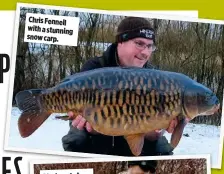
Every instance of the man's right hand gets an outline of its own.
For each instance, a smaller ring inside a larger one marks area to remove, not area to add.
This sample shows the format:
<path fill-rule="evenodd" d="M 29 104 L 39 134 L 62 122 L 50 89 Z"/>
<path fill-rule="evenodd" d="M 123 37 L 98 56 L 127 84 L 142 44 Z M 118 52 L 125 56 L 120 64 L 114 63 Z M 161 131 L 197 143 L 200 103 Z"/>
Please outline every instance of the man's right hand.
<path fill-rule="evenodd" d="M 93 129 L 91 125 L 87 122 L 85 118 L 80 115 L 78 115 L 72 122 L 72 126 L 75 127 L 80 130 L 83 130 L 84 128 L 85 127 L 87 131 L 91 133 L 96 133 L 94 134 L 98 133 L 94 130 Z M 72 118 L 73 118 L 74 114 L 73 112 L 68 112 L 68 116 Z"/>

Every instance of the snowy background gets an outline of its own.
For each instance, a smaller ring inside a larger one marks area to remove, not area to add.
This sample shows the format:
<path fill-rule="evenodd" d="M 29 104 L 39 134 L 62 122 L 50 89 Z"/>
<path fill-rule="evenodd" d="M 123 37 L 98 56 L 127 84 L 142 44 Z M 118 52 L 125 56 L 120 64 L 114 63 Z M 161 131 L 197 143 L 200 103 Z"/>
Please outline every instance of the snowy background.
<path fill-rule="evenodd" d="M 46 120 L 39 129 L 34 132 L 30 137 L 23 139 L 20 135 L 18 131 L 17 121 L 20 114 L 21 113 L 17 107 L 13 107 L 12 110 L 11 115 L 10 128 L 10 132 L 8 140 L 8 147 L 13 148 L 19 148 L 31 150 L 64 151 L 62 145 L 61 138 L 69 131 L 68 121 L 56 120 L 53 115 Z M 221 128 L 217 126 L 214 126 L 202 124 L 195 124 L 189 123 L 185 128 L 183 134 L 187 134 L 190 136 L 183 136 L 178 146 L 174 151 L 174 155 L 194 155 L 211 154 L 211 167 L 217 167 L 221 159 L 219 159 L 221 151 L 220 146 L 220 132 Z M 165 135 L 170 142 L 171 134 L 165 133 Z"/>

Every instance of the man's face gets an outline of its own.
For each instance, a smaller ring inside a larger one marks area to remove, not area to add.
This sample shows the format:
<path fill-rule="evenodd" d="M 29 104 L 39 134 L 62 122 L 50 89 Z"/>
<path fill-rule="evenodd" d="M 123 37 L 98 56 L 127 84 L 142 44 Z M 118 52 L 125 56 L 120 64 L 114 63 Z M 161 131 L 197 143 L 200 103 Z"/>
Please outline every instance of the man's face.
<path fill-rule="evenodd" d="M 153 46 L 153 40 L 151 40 L 143 38 L 134 38 L 134 39 L 124 42 L 118 44 L 118 53 L 119 61 L 122 66 L 128 66 L 143 67 L 143 65 L 150 59 L 152 52 Z"/>
<path fill-rule="evenodd" d="M 150 174 L 150 172 L 145 172 L 137 165 L 133 166 L 131 166 L 128 170 L 127 174 Z"/>

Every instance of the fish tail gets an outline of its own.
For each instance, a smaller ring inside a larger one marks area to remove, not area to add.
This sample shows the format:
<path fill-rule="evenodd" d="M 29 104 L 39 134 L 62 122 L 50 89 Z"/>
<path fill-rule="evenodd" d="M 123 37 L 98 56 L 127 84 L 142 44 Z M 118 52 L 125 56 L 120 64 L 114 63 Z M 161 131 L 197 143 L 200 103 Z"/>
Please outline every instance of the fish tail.
<path fill-rule="evenodd" d="M 18 93 L 17 94 L 15 97 L 16 103 L 19 109 L 22 110 L 22 113 L 20 117 L 19 116 L 18 125 L 19 131 L 21 136 L 24 138 L 29 136 L 39 128 L 43 123 L 51 114 L 51 112 L 45 110 L 43 105 L 40 100 L 40 96 L 42 91 L 41 89 L 33 89 L 29 90 L 25 90 Z"/>

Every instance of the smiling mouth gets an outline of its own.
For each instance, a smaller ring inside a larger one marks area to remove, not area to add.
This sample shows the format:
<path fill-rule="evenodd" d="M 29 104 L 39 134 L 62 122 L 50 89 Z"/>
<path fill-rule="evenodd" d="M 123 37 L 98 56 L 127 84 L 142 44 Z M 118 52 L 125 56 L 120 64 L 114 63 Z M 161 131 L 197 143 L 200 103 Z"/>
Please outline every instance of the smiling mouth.
<path fill-rule="evenodd" d="M 145 58 L 140 58 L 136 56 L 134 57 L 140 60 L 145 60 Z"/>

